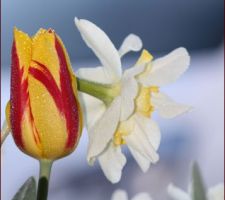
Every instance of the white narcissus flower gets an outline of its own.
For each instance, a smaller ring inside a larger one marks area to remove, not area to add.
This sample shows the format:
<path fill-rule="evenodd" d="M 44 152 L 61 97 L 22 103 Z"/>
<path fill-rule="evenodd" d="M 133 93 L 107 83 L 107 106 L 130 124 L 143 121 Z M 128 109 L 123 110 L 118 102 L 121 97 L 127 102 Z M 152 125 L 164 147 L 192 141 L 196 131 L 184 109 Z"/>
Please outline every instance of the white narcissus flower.
<path fill-rule="evenodd" d="M 168 187 L 168 193 L 170 197 L 174 200 L 192 200 L 192 197 L 191 190 L 190 188 L 189 192 L 186 192 L 177 187 L 172 184 L 171 183 Z M 207 195 L 207 200 L 224 200 L 224 184 L 221 183 L 209 189 Z"/>
<path fill-rule="evenodd" d="M 118 190 L 115 191 L 112 196 L 111 200 L 128 200 L 128 196 L 126 192 L 126 191 L 118 189 Z M 148 195 L 150 194 L 144 193 L 140 193 L 136 195 L 130 200 L 152 200 L 152 198 Z"/>
<path fill-rule="evenodd" d="M 89 135 L 89 145 L 87 157 L 89 164 L 93 164 L 97 157 L 101 167 L 105 175 L 113 184 L 120 180 L 122 170 L 127 160 L 120 149 L 123 144 L 127 145 L 131 153 L 143 171 L 147 171 L 151 163 L 156 163 L 159 158 L 157 152 L 160 142 L 160 131 L 156 123 L 150 117 L 154 109 L 158 110 L 160 115 L 169 118 L 174 117 L 189 110 L 188 106 L 181 105 L 176 103 L 167 96 L 159 91 L 159 87 L 174 81 L 188 68 L 190 58 L 185 48 L 178 48 L 165 57 L 156 60 L 152 62 L 152 57 L 145 49 L 142 53 L 141 56 L 135 66 L 122 72 L 121 57 L 130 51 L 139 51 L 142 47 L 142 42 L 138 36 L 131 34 L 125 39 L 119 50 L 117 50 L 108 37 L 101 29 L 89 21 L 85 20 L 78 20 L 76 17 L 75 23 L 83 38 L 86 43 L 94 52 L 101 62 L 102 66 L 94 68 L 82 68 L 78 70 L 78 77 L 87 80 L 103 84 L 110 84 L 114 86 L 113 95 L 110 93 L 113 99 L 110 103 L 106 103 L 94 97 L 84 93 L 80 93 L 84 106 L 86 123 Z"/>

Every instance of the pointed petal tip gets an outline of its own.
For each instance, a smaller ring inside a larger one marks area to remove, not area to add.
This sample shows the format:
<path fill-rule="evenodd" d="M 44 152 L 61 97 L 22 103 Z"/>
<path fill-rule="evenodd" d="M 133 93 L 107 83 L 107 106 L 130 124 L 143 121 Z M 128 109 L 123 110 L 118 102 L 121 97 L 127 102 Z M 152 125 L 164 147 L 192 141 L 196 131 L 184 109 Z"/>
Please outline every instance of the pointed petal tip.
<path fill-rule="evenodd" d="M 156 153 L 154 156 L 154 158 L 152 158 L 152 163 L 154 163 L 154 164 L 158 162 L 159 160 L 159 156 L 157 152 Z"/>
<path fill-rule="evenodd" d="M 53 29 L 49 29 L 47 30 L 43 28 L 39 28 L 39 30 L 32 36 L 32 40 L 34 41 L 40 37 L 40 35 L 47 33 L 51 33 L 48 31 L 52 30 L 50 31 L 54 33 L 54 30 Z"/>
<path fill-rule="evenodd" d="M 14 34 L 16 32 L 20 30 L 15 26 L 14 25 L 13 30 Z"/>
<path fill-rule="evenodd" d="M 81 30 L 79 29 L 84 27 L 82 26 L 86 26 L 90 24 L 91 24 L 95 25 L 93 23 L 88 20 L 84 19 L 80 19 L 77 17 L 75 17 L 74 20 L 74 22 L 78 29 Z"/>
<path fill-rule="evenodd" d="M 185 47 L 179 47 L 173 51 L 174 53 L 179 54 L 181 54 L 179 55 L 184 57 L 185 60 L 186 58 L 186 64 L 189 65 L 190 63 L 190 57 L 189 53 Z"/>
<path fill-rule="evenodd" d="M 16 36 L 23 35 L 27 37 L 29 37 L 29 35 L 21 30 L 15 26 L 14 26 L 13 30 L 14 40 Z"/>
<path fill-rule="evenodd" d="M 79 22 L 80 20 L 76 17 L 75 16 L 74 21 L 75 25 L 78 26 L 79 26 Z"/>

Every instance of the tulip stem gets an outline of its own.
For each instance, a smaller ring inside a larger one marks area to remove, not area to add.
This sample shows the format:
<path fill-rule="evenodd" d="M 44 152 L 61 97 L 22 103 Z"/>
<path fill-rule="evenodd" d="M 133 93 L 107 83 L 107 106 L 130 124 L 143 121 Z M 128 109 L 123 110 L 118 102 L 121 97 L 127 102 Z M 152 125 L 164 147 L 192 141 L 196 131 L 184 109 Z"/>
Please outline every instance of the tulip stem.
<path fill-rule="evenodd" d="M 52 164 L 53 162 L 50 160 L 40 160 L 40 170 L 38 186 L 37 195 L 37 200 L 47 200 L 48 194 L 48 190 L 50 175 Z"/>
<path fill-rule="evenodd" d="M 6 119 L 3 124 L 3 126 L 1 132 L 1 147 L 2 145 L 9 134 L 10 132 L 10 127 L 9 129 Z"/>
<path fill-rule="evenodd" d="M 76 78 L 77 80 L 77 87 L 80 92 L 83 92 L 90 95 L 95 97 L 101 100 L 107 105 L 109 105 L 113 100 L 120 92 L 120 85 L 118 84 L 103 84 L 91 81 L 86 80 L 84 79 Z"/>

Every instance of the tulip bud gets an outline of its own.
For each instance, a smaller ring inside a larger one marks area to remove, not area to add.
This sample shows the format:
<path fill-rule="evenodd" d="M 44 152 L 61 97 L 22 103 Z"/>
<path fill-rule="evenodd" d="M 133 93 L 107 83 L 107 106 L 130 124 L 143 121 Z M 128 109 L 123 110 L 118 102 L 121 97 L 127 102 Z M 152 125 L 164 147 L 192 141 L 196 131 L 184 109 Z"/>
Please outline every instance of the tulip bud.
<path fill-rule="evenodd" d="M 16 144 L 23 152 L 38 159 L 45 159 L 54 160 L 65 156 L 72 152 L 78 143 L 82 130 L 82 117 L 81 108 L 78 99 L 76 79 L 73 74 L 72 69 L 67 52 L 61 40 L 53 30 L 48 30 L 40 29 L 34 37 L 30 37 L 23 32 L 15 28 L 14 31 L 14 39 L 12 47 L 11 82 L 10 111 L 10 123 L 13 137 Z"/>

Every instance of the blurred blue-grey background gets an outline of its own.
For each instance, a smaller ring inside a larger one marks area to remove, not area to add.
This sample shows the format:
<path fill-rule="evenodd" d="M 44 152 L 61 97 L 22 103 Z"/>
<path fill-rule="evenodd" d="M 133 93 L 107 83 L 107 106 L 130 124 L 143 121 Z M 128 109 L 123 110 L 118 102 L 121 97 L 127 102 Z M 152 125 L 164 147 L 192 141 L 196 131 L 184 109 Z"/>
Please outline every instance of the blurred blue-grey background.
<path fill-rule="evenodd" d="M 222 42 L 224 32 L 223 23 L 223 0 L 200 0 L 196 1 L 192 0 L 172 0 L 168 1 L 162 0 L 142 0 L 138 1 L 134 0 L 116 0 L 112 1 L 108 0 L 67 0 L 63 1 L 57 0 L 38 0 L 32 1 L 26 0 L 14 1 L 12 0 L 2 1 L 2 63 L 9 65 L 10 61 L 10 51 L 12 40 L 12 28 L 16 26 L 31 35 L 35 34 L 40 27 L 47 28 L 54 28 L 62 38 L 69 52 L 71 59 L 75 61 L 92 57 L 91 51 L 88 51 L 73 23 L 74 16 L 91 20 L 108 33 L 115 45 L 119 46 L 126 35 L 130 33 L 135 33 L 140 36 L 143 40 L 145 47 L 152 52 L 157 52 L 168 51 L 179 46 L 184 46 L 190 50 L 194 50 L 206 48 L 212 48 L 217 46 Z"/>
<path fill-rule="evenodd" d="M 224 48 L 223 44 L 224 24 L 224 0 L 218 0 L 172 0 L 168 1 L 164 0 L 70 0 L 22 0 L 18 1 L 6 0 L 2 2 L 1 35 L 1 110 L 1 124 L 5 120 L 4 109 L 9 96 L 10 62 L 10 52 L 12 40 L 12 32 L 14 25 L 33 36 L 40 27 L 47 28 L 53 28 L 61 37 L 68 51 L 75 70 L 84 66 L 96 66 L 98 62 L 93 53 L 88 49 L 74 25 L 73 20 L 75 16 L 87 19 L 95 23 L 105 31 L 118 48 L 125 36 L 133 32 L 141 37 L 145 47 L 156 57 L 172 50 L 180 46 L 184 46 L 189 50 L 192 59 L 190 69 L 178 82 L 163 89 L 178 101 L 192 105 L 194 108 L 192 112 L 173 120 L 162 120 L 154 116 L 160 125 L 162 133 L 162 141 L 159 151 L 161 159 L 157 164 L 152 166 L 146 174 L 142 173 L 132 158 L 127 154 L 129 158 L 120 183 L 113 185 L 106 180 L 97 163 L 94 168 L 89 167 L 86 162 L 87 134 L 85 129 L 77 151 L 70 156 L 55 163 L 51 180 L 49 200 L 73 199 L 88 200 L 103 200 L 110 199 L 111 193 L 118 188 L 126 189 L 131 196 L 138 192 L 145 191 L 151 193 L 155 200 L 167 199 L 166 188 L 171 181 L 185 189 L 188 181 L 189 167 L 192 160 L 198 160 L 207 186 L 211 186 L 224 180 L 224 134 L 224 83 Z M 10 200 L 21 184 L 31 175 L 38 176 L 38 163 L 20 152 L 15 146 L 10 135 L 2 148 L 1 181 L 2 200 Z M 132 53 L 123 60 L 128 66 L 139 54 Z"/>

